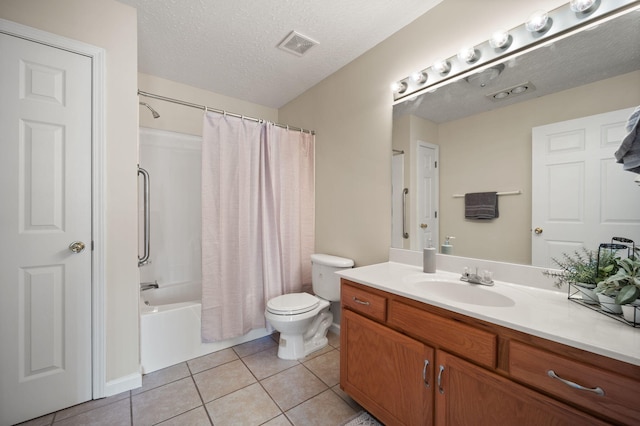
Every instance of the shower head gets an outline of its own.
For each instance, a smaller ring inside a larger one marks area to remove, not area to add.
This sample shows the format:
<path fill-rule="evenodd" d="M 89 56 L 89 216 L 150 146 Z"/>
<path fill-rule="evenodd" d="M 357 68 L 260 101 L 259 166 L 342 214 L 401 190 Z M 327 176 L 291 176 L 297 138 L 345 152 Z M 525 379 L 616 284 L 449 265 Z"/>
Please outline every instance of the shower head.
<path fill-rule="evenodd" d="M 148 104 L 144 102 L 139 102 L 139 104 L 144 106 L 148 108 L 151 112 L 153 116 L 154 119 L 156 119 L 160 117 L 160 114 L 155 110 Z"/>

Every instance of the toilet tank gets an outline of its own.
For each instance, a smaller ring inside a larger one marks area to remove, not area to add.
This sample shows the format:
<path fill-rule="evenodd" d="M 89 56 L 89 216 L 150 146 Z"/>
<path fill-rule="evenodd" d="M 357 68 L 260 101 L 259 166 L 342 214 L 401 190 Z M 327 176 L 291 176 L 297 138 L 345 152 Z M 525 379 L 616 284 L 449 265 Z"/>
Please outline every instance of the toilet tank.
<path fill-rule="evenodd" d="M 312 270 L 312 285 L 314 293 L 318 296 L 326 300 L 335 302 L 340 301 L 340 277 L 334 272 L 354 267 L 354 260 L 325 254 L 311 254 Z"/>

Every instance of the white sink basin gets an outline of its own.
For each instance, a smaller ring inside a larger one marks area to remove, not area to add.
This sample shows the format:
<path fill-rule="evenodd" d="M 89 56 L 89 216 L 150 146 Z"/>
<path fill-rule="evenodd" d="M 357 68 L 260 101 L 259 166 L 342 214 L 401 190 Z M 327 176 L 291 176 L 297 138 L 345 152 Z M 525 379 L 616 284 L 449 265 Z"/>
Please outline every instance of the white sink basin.
<path fill-rule="evenodd" d="M 515 301 L 490 287 L 462 282 L 448 281 L 441 282 L 439 281 L 421 281 L 412 284 L 428 295 L 443 298 L 454 302 L 477 305 L 496 307 L 509 307 L 515 305 Z"/>

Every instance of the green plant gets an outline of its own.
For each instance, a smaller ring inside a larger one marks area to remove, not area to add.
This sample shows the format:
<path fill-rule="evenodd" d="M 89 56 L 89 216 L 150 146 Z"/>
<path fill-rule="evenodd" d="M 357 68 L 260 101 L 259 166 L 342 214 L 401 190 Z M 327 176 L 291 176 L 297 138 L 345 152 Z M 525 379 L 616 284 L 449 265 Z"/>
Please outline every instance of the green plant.
<path fill-rule="evenodd" d="M 556 278 L 556 286 L 560 288 L 565 284 L 582 283 L 594 286 L 617 272 L 617 257 L 614 251 L 608 250 L 600 252 L 600 260 L 598 263 L 598 252 L 589 250 L 583 247 L 581 252 L 576 250 L 571 256 L 564 252 L 561 259 L 552 258 L 553 262 L 560 268 L 560 272 L 555 272 L 551 271 L 546 274 Z"/>
<path fill-rule="evenodd" d="M 616 273 L 608 277 L 599 283 L 596 291 L 598 291 L 608 295 L 612 295 L 617 293 L 615 303 L 621 305 L 631 303 L 640 297 L 640 258 L 635 255 L 622 259 L 617 259 L 616 262 L 618 268 Z"/>

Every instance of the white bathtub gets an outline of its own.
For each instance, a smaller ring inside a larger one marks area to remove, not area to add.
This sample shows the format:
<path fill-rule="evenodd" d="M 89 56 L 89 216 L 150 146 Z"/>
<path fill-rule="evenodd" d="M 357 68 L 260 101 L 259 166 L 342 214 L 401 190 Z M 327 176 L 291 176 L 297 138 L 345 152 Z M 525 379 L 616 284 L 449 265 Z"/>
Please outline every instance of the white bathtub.
<path fill-rule="evenodd" d="M 188 282 L 161 286 L 161 288 L 142 291 L 140 300 L 141 320 L 141 361 L 143 375 L 166 367 L 268 335 L 268 331 L 264 328 L 252 331 L 241 337 L 213 343 L 201 343 L 201 282 Z"/>

